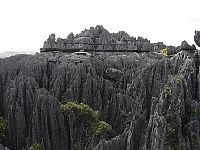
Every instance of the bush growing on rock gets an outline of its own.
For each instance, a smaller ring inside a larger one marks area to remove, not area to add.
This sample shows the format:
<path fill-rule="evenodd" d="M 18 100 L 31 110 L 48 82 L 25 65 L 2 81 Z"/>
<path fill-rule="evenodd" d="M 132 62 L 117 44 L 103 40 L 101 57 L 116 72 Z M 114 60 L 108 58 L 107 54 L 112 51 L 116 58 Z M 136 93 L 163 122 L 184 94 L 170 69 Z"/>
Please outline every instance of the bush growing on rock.
<path fill-rule="evenodd" d="M 171 91 L 172 93 L 171 89 L 172 90 L 171 88 L 173 88 L 169 85 L 165 85 L 164 89 L 164 93 L 167 95 L 171 95 Z"/>
<path fill-rule="evenodd" d="M 168 54 L 168 50 L 169 49 L 165 48 L 160 50 L 161 54 L 163 54 L 165 56 L 169 55 Z"/>
<path fill-rule="evenodd" d="M 61 104 L 60 107 L 62 111 L 63 112 L 67 113 L 74 112 L 77 120 L 81 122 L 90 123 L 88 124 L 96 122 L 98 119 L 98 112 L 93 110 L 94 109 L 92 109 L 87 105 L 83 103 L 78 104 L 78 103 L 73 102 L 69 102 L 65 104 Z"/>
<path fill-rule="evenodd" d="M 37 143 L 34 144 L 28 149 L 33 150 L 41 150 L 41 145 Z"/>
<path fill-rule="evenodd" d="M 166 136 L 166 140 L 168 145 L 168 149 L 170 150 L 174 150 L 177 149 L 177 126 L 174 120 L 176 120 L 169 114 L 167 114 L 166 117 L 166 122 L 167 120 L 166 125 L 166 130 L 167 128 L 166 132 L 167 130 Z"/>
<path fill-rule="evenodd" d="M 105 138 L 107 135 L 112 129 L 111 125 L 110 125 L 104 121 L 101 121 L 99 118 L 99 113 L 91 108 L 87 105 L 83 103 L 69 102 L 65 103 L 67 104 L 60 104 L 61 111 L 63 112 L 66 118 L 69 122 L 73 122 L 73 133 L 70 134 L 73 135 L 72 139 L 74 139 L 73 143 L 73 147 L 76 149 L 87 149 L 92 147 L 91 142 L 94 141 L 98 141 L 101 139 Z"/>
<path fill-rule="evenodd" d="M 109 131 L 110 133 L 111 127 L 108 123 L 107 123 L 104 121 L 99 121 L 96 126 L 94 131 L 96 136 L 100 136 L 98 137 L 105 136 Z"/>

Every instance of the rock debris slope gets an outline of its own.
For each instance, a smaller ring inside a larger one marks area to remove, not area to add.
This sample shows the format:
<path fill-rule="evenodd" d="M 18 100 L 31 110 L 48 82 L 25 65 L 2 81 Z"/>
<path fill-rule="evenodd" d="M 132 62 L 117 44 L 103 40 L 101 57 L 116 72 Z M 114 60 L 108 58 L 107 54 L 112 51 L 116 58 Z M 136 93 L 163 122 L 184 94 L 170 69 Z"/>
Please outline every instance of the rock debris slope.
<path fill-rule="evenodd" d="M 44 43 L 44 47 L 48 48 L 57 47 L 73 47 L 73 42 L 84 43 L 107 43 L 107 49 L 111 48 L 108 43 L 116 43 L 131 40 L 132 45 L 124 46 L 128 49 L 141 47 L 140 48 L 150 49 L 148 53 L 102 53 L 97 55 L 87 56 L 78 55 L 67 53 L 40 53 L 33 55 L 18 55 L 0 60 L 0 113 L 6 120 L 7 132 L 7 136 L 3 144 L 10 149 L 20 150 L 23 148 L 27 149 L 36 143 L 40 144 L 42 149 L 49 150 L 68 150 L 77 149 L 73 145 L 73 134 L 71 127 L 73 123 L 73 119 L 66 119 L 60 108 L 60 102 L 66 102 L 70 101 L 87 104 L 93 109 L 99 111 L 100 117 L 112 126 L 112 132 L 105 139 L 101 138 L 91 143 L 90 149 L 99 150 L 162 150 L 168 149 L 195 150 L 200 149 L 200 106 L 199 97 L 200 93 L 199 56 L 198 50 L 184 41 L 180 47 L 176 47 L 166 46 L 160 43 L 151 43 L 147 39 L 130 37 L 127 33 L 123 32 L 115 33 L 111 34 L 101 26 L 86 30 L 75 36 L 72 32 L 66 39 L 55 39 L 55 35 L 51 35 L 48 40 Z M 118 45 L 113 49 L 125 49 L 122 45 Z M 167 48 L 167 55 L 162 50 Z M 100 44 L 95 50 L 101 49 Z M 197 44 L 199 39 L 195 38 Z M 1 144 L 1 149 L 4 149 Z"/>

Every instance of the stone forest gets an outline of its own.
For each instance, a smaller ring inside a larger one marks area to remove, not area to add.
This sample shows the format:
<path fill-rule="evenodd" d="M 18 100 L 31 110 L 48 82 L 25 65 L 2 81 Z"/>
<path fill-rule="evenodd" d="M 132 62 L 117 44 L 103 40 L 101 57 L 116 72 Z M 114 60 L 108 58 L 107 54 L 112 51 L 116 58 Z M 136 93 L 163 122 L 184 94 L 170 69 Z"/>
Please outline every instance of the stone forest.
<path fill-rule="evenodd" d="M 151 43 L 148 39 L 141 37 L 133 37 L 123 31 L 116 33 L 111 33 L 102 26 L 98 25 L 87 29 L 76 35 L 71 33 L 65 38 L 57 38 L 55 34 L 50 34 L 39 53 L 32 55 L 22 54 L 0 59 L 0 150 L 200 150 L 200 77 L 199 66 L 200 64 L 198 47 L 200 47 L 200 31 L 194 31 L 194 43 L 189 44 L 185 40 L 178 46 L 165 45 L 163 42 Z"/>

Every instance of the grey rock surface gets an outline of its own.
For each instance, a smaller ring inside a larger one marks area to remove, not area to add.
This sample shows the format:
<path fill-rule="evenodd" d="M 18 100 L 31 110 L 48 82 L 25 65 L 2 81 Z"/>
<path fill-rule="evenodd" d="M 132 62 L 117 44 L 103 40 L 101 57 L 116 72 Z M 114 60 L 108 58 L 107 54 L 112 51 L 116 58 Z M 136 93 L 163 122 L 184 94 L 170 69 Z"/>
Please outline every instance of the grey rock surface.
<path fill-rule="evenodd" d="M 0 150 L 10 150 L 6 147 L 4 147 L 1 143 L 0 145 Z"/>
<path fill-rule="evenodd" d="M 56 48 L 64 50 L 67 52 L 72 49 L 79 49 L 94 50 L 98 51 L 99 50 L 126 50 L 147 51 L 154 51 L 159 52 L 161 49 L 166 48 L 166 44 L 165 46 L 162 42 L 155 43 L 151 43 L 148 39 L 141 37 L 133 37 L 123 31 L 119 31 L 118 33 L 111 33 L 104 28 L 103 26 L 98 25 L 95 27 L 91 27 L 90 29 L 86 29 L 80 33 L 75 36 L 74 36 L 73 32 L 69 34 L 66 39 L 58 38 L 56 40 L 55 34 L 51 34 L 48 39 L 44 42 L 43 48 Z M 173 54 L 178 52 L 175 47 L 171 48 L 170 49 L 170 53 Z"/>
<path fill-rule="evenodd" d="M 196 50 L 196 46 L 194 44 L 191 46 L 186 42 L 188 41 L 182 41 L 181 45 L 181 49 L 184 50 Z"/>
<path fill-rule="evenodd" d="M 69 124 L 73 124 L 73 119 L 66 120 L 59 107 L 59 102 L 63 102 L 73 101 L 86 103 L 95 110 L 99 111 L 100 117 L 112 126 L 113 133 L 106 139 L 101 139 L 97 143 L 93 143 L 93 150 L 162 150 L 171 149 L 196 150 L 200 149 L 200 125 L 199 120 L 200 96 L 199 51 L 194 49 L 186 50 L 188 45 L 184 46 L 184 50 L 179 49 L 169 57 L 159 54 L 158 49 L 168 47 L 161 43 L 153 45 L 158 48 L 148 53 L 110 54 L 93 55 L 90 57 L 81 55 L 79 56 L 73 54 L 63 53 L 52 54 L 51 52 L 47 53 L 40 53 L 33 55 L 18 55 L 4 59 L 0 59 L 0 94 L 0 112 L 5 118 L 8 129 L 8 138 L 5 145 L 10 149 L 17 149 L 28 148 L 35 143 L 41 143 L 42 149 L 51 150 L 57 149 L 62 150 L 69 150 L 73 149 L 72 143 L 72 128 Z M 54 35 L 50 36 L 46 46 L 56 47 L 59 42 L 59 46 L 71 45 L 72 47 L 74 42 L 86 42 L 93 43 L 97 42 L 107 43 L 109 48 L 109 43 L 114 41 L 134 43 L 140 50 L 144 43 L 151 47 L 149 40 L 139 37 L 138 39 L 130 37 L 124 32 L 120 32 L 116 34 L 111 34 L 101 26 L 98 26 L 84 31 L 77 35 L 70 34 L 66 40 L 60 39 L 56 40 Z"/>
<path fill-rule="evenodd" d="M 200 47 L 200 31 L 195 31 L 195 33 L 194 40 L 196 44 Z"/>

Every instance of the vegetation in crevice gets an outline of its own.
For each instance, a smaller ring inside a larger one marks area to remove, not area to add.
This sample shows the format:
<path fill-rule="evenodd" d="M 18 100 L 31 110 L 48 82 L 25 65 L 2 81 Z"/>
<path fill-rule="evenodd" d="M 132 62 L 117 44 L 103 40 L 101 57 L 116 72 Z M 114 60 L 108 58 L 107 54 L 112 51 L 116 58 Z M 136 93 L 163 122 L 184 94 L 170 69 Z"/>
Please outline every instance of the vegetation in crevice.
<path fill-rule="evenodd" d="M 109 124 L 104 121 L 100 120 L 100 117 L 98 111 L 96 111 L 91 108 L 87 105 L 83 103 L 72 102 L 69 102 L 65 103 L 60 103 L 60 108 L 64 115 L 69 125 L 71 138 L 74 141 L 70 141 L 71 144 L 74 149 L 92 149 L 93 145 L 94 145 L 100 140 L 107 137 L 107 135 L 111 132 L 112 128 Z"/>
<path fill-rule="evenodd" d="M 182 82 L 182 77 L 179 75 L 169 75 L 168 77 L 168 81 L 165 85 L 163 91 L 166 96 L 170 96 L 172 93 L 172 88 L 175 83 L 177 85 L 175 86 L 180 86 Z"/>
<path fill-rule="evenodd" d="M 172 88 L 171 86 L 167 84 L 166 86 L 165 84 L 164 90 L 164 94 L 169 95 L 171 95 L 172 90 L 171 92 Z"/>
<path fill-rule="evenodd" d="M 168 49 L 166 48 L 162 49 L 160 51 L 162 55 L 167 56 L 168 56 Z"/>
<path fill-rule="evenodd" d="M 176 78 L 176 83 L 178 86 L 181 85 L 181 81 L 182 82 L 180 78 Z"/>
<path fill-rule="evenodd" d="M 7 131 L 7 129 L 6 124 L 4 118 L 2 117 L 0 117 L 0 144 L 2 141 L 3 143 L 6 137 Z"/>
<path fill-rule="evenodd" d="M 180 75 L 169 75 L 168 78 L 168 83 L 172 83 L 174 81 L 175 82 L 177 86 L 180 86 L 182 82 L 182 76 Z"/>
<path fill-rule="evenodd" d="M 167 114 L 166 117 L 166 138 L 168 150 L 176 150 L 177 148 L 178 143 L 177 136 L 177 126 L 175 120 L 175 116 L 174 118 L 171 114 Z"/>
<path fill-rule="evenodd" d="M 42 149 L 40 144 L 36 143 L 32 145 L 31 146 L 29 149 L 30 150 L 41 150 Z"/>

